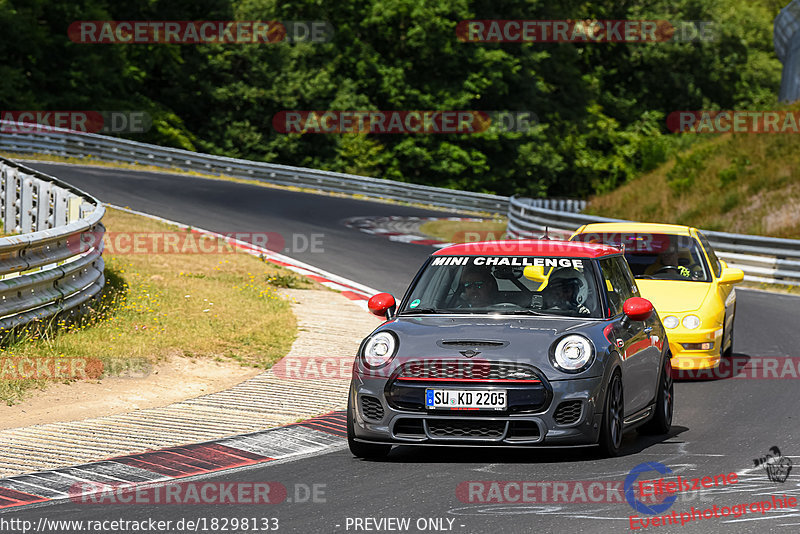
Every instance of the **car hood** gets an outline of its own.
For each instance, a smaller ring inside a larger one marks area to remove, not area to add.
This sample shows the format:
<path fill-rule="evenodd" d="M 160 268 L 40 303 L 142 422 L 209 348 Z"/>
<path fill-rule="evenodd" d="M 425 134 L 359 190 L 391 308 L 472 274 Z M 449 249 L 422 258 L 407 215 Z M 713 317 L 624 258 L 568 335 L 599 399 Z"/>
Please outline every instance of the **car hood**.
<path fill-rule="evenodd" d="M 400 317 L 381 326 L 378 330 L 391 330 L 397 334 L 399 341 L 397 359 L 402 360 L 421 358 L 464 358 L 462 351 L 474 350 L 480 353 L 473 356 L 477 359 L 521 361 L 536 366 L 550 380 L 593 376 L 597 373 L 595 363 L 603 357 L 598 357 L 590 368 L 578 375 L 564 373 L 552 367 L 549 360 L 549 350 L 555 340 L 569 333 L 581 334 L 592 340 L 599 356 L 605 353 L 608 343 L 602 333 L 607 321 L 569 318 L 490 316 L 484 315 L 468 316 L 432 316 Z M 484 342 L 499 342 L 492 346 Z"/>
<path fill-rule="evenodd" d="M 659 314 L 687 312 L 699 309 L 702 305 L 711 289 L 712 284 L 707 282 L 661 280 L 637 279 L 636 282 L 643 297 L 651 301 Z"/>

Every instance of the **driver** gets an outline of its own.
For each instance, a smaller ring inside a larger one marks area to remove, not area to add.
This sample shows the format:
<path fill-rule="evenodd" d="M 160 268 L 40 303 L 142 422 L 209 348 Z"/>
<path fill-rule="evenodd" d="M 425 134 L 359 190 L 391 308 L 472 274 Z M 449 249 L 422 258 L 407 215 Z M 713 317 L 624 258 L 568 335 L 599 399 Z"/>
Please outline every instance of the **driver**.
<path fill-rule="evenodd" d="M 495 303 L 498 290 L 496 279 L 491 274 L 488 270 L 473 267 L 467 269 L 462 273 L 459 286 L 461 291 L 461 303 L 460 307 L 474 308 L 485 307 Z"/>
<path fill-rule="evenodd" d="M 671 244 L 668 249 L 660 254 L 658 260 L 652 264 L 645 270 L 644 274 L 649 275 L 653 275 L 657 274 L 663 270 L 672 270 L 685 278 L 690 278 L 692 273 L 687 267 L 680 265 L 677 247 Z"/>
<path fill-rule="evenodd" d="M 554 271 L 548 279 L 548 284 L 542 292 L 544 303 L 544 308 L 569 311 L 584 315 L 591 314 L 590 310 L 584 305 L 588 292 L 588 285 L 584 275 L 579 271 L 571 267 L 565 267 Z"/>

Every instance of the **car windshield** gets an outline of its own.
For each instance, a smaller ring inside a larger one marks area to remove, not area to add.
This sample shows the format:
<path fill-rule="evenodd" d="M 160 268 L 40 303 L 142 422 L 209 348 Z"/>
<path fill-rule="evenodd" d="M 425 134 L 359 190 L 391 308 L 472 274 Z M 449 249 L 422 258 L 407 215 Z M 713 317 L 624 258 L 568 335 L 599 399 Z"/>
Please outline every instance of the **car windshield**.
<path fill-rule="evenodd" d="M 432 258 L 410 291 L 400 314 L 449 313 L 484 313 L 546 315 L 602 318 L 602 305 L 598 296 L 594 261 L 589 259 L 550 257 L 488 256 L 442 256 Z"/>
<path fill-rule="evenodd" d="M 589 243 L 602 243 L 614 246 L 625 245 L 625 256 L 635 277 L 639 279 L 652 279 L 709 282 L 711 279 L 709 270 L 697 240 L 690 236 L 648 233 L 583 233 L 577 235 L 572 239 Z"/>

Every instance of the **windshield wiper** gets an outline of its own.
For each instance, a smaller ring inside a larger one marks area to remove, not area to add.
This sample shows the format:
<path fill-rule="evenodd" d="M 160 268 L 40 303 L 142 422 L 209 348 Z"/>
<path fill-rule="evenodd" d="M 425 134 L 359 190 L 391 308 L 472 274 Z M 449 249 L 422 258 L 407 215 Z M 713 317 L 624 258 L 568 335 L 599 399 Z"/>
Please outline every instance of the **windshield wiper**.
<path fill-rule="evenodd" d="M 431 308 L 417 308 L 415 309 L 406 310 L 400 313 L 400 315 L 411 315 L 431 313 L 432 314 L 447 313 L 447 310 L 443 310 Z"/>

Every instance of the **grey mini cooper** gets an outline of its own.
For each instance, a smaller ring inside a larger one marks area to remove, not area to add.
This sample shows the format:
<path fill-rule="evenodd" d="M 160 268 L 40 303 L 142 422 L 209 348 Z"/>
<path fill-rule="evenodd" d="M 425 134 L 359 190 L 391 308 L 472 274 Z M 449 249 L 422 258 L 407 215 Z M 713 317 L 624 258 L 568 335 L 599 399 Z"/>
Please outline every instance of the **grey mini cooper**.
<path fill-rule="evenodd" d="M 455 245 L 434 252 L 415 277 L 398 308 L 393 297 L 383 292 L 370 298 L 369 310 L 387 320 L 362 342 L 354 363 L 347 413 L 348 444 L 356 457 L 377 458 L 387 455 L 393 445 L 438 445 L 523 447 L 600 445 L 604 455 L 618 455 L 623 433 L 636 427 L 642 433 L 666 434 L 671 428 L 673 408 L 673 389 L 669 347 L 663 327 L 650 302 L 642 298 L 621 250 L 610 246 L 558 241 L 498 241 Z"/>

